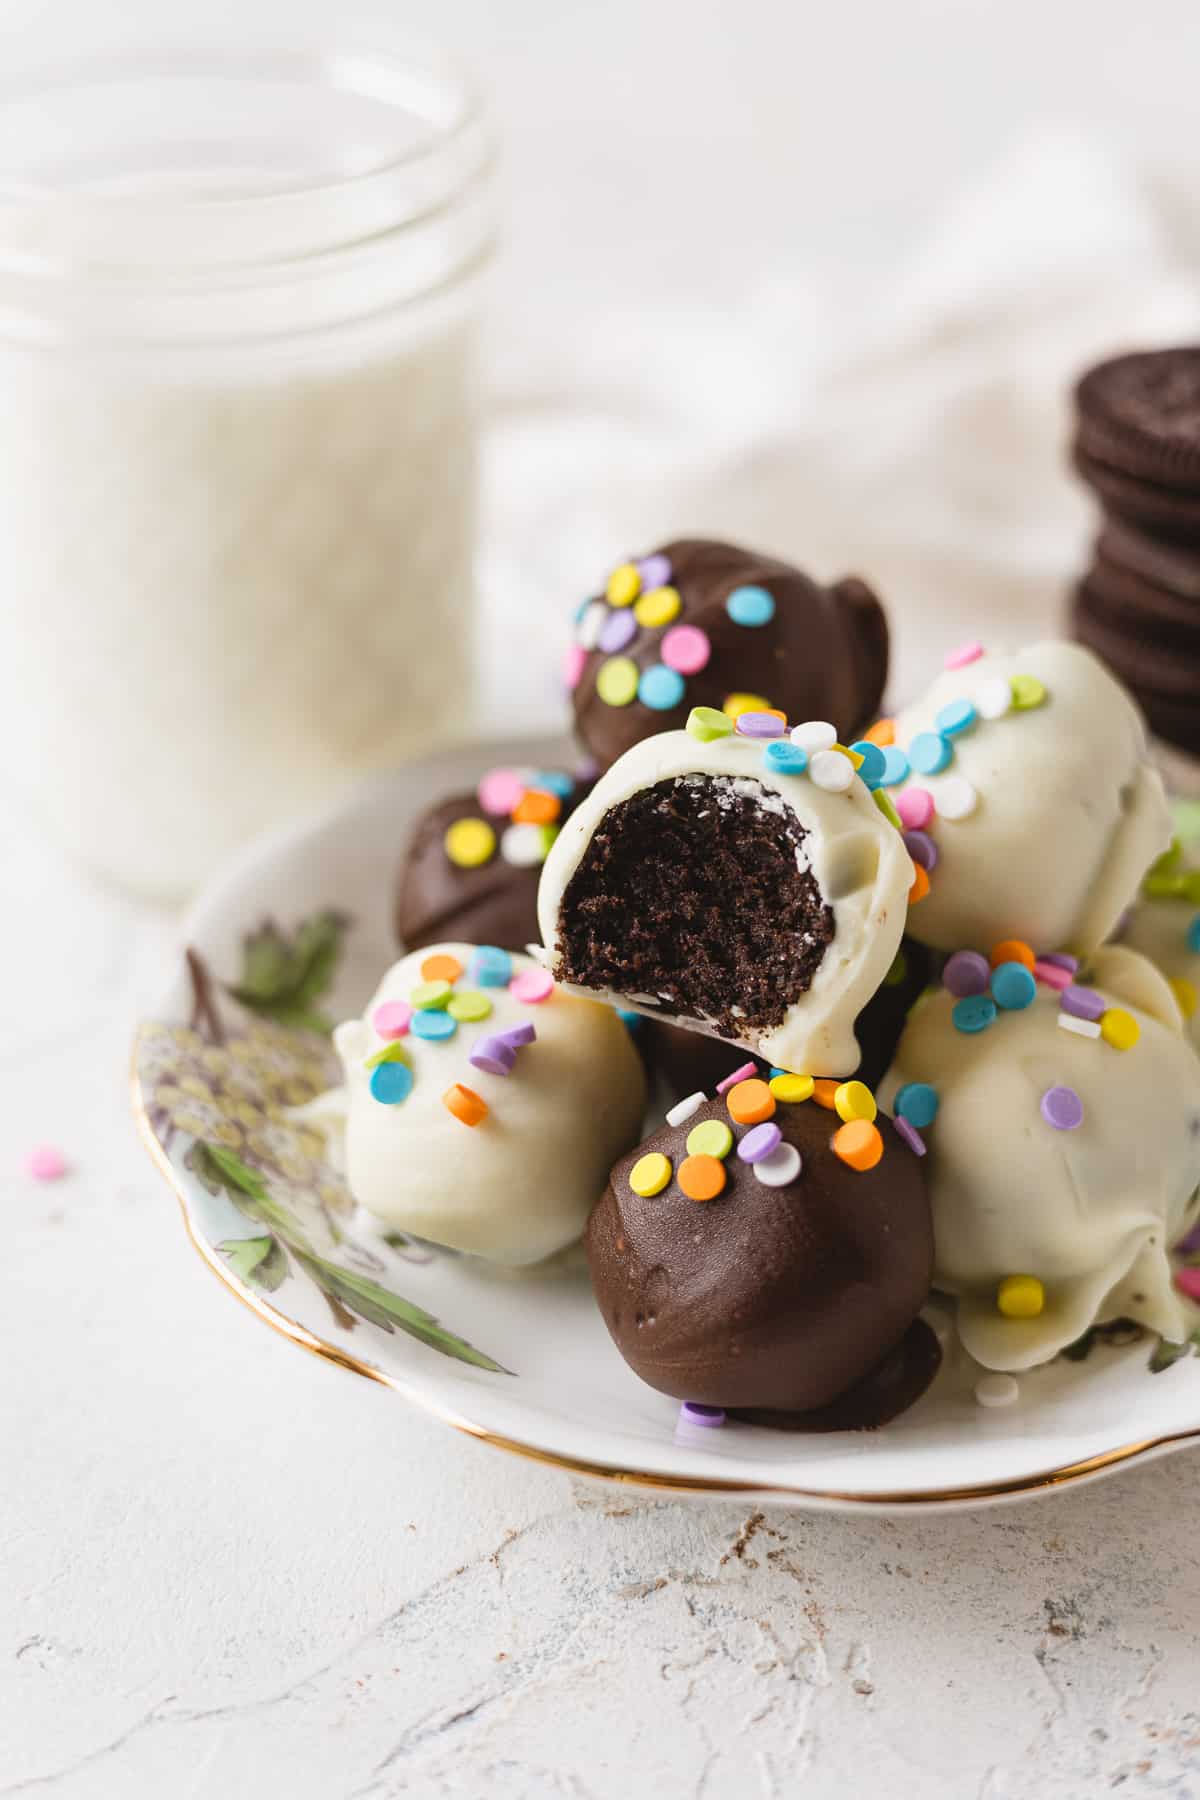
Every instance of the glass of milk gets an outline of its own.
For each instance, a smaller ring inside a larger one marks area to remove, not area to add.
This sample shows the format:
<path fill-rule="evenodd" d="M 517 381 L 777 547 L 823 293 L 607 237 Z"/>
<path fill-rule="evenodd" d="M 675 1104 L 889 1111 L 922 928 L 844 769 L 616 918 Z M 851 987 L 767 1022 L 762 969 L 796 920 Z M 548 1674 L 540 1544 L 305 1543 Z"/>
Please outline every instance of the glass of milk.
<path fill-rule="evenodd" d="M 165 898 L 183 894 L 250 834 L 325 802 L 350 776 L 463 727 L 470 714 L 476 327 L 481 281 L 493 248 L 493 142 L 480 100 L 462 74 L 434 54 L 313 47 L 288 51 L 195 49 L 93 56 L 36 66 L 0 81 L 0 797 L 21 800 L 78 858 L 124 886 Z"/>

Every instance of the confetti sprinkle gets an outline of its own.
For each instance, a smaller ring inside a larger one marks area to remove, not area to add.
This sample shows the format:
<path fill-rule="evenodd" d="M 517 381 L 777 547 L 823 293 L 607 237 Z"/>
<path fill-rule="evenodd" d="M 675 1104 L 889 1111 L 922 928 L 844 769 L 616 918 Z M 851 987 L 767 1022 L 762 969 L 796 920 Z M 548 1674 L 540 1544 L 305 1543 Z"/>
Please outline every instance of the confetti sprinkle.
<path fill-rule="evenodd" d="M 413 1007 L 403 1002 L 393 1001 L 384 1003 L 374 1010 L 371 1021 L 373 1028 L 378 1035 L 386 1039 L 400 1039 L 408 1033 L 412 1016 Z"/>
<path fill-rule="evenodd" d="M 992 1409 L 1007 1407 L 1019 1398 L 1019 1384 L 1011 1374 L 996 1372 L 981 1377 L 974 1387 L 974 1398 L 981 1407 Z"/>
<path fill-rule="evenodd" d="M 784 1103 L 802 1103 L 812 1098 L 815 1086 L 814 1078 L 810 1075 L 784 1072 L 772 1076 L 768 1087 L 777 1101 Z"/>
<path fill-rule="evenodd" d="M 972 783 L 964 776 L 954 774 L 941 784 L 937 797 L 937 811 L 947 821 L 957 822 L 971 816 L 976 810 L 978 803 L 978 792 Z"/>
<path fill-rule="evenodd" d="M 877 788 L 882 780 L 886 767 L 886 760 L 882 749 L 876 744 L 866 739 L 856 740 L 849 748 L 859 758 L 858 771 L 865 784 L 872 789 Z"/>
<path fill-rule="evenodd" d="M 680 595 L 674 587 L 663 585 L 644 591 L 634 605 L 634 615 L 639 625 L 648 629 L 660 628 L 669 624 L 678 617 L 682 604 Z"/>
<path fill-rule="evenodd" d="M 680 1126 L 693 1116 L 705 1104 L 706 1094 L 701 1090 L 679 1101 L 665 1113 L 665 1119 L 670 1126 Z"/>
<path fill-rule="evenodd" d="M 484 993 L 468 990 L 462 990 L 452 995 L 448 1003 L 447 1011 L 458 1023 L 472 1023 L 479 1022 L 489 1017 L 493 1010 L 492 1002 Z"/>
<path fill-rule="evenodd" d="M 488 1105 L 474 1090 L 459 1083 L 453 1083 L 442 1096 L 442 1101 L 448 1111 L 463 1124 L 473 1128 L 479 1125 L 488 1115 Z"/>
<path fill-rule="evenodd" d="M 389 1061 L 377 1065 L 370 1075 L 369 1088 L 371 1095 L 379 1104 L 391 1106 L 403 1103 L 412 1091 L 414 1080 L 411 1069 L 402 1061 Z"/>
<path fill-rule="evenodd" d="M 779 774 L 796 775 L 803 774 L 808 765 L 808 754 L 802 747 L 786 741 L 775 741 L 767 744 L 764 751 L 763 764 L 768 771 Z"/>
<path fill-rule="evenodd" d="M 794 1182 L 801 1173 L 802 1161 L 800 1153 L 795 1146 L 787 1142 L 782 1142 L 771 1153 L 751 1165 L 754 1176 L 762 1185 L 773 1188 L 785 1187 Z"/>
<path fill-rule="evenodd" d="M 509 768 L 496 768 L 487 772 L 480 781 L 477 790 L 478 803 L 484 812 L 499 816 L 510 816 L 514 809 L 519 803 L 524 792 L 524 784 L 516 771 Z"/>
<path fill-rule="evenodd" d="M 911 772 L 909 759 L 902 750 L 894 746 L 887 746 L 885 750 L 885 767 L 881 782 L 881 787 L 898 786 L 907 780 Z"/>
<path fill-rule="evenodd" d="M 975 704 L 977 712 L 982 719 L 993 721 L 1006 715 L 1011 710 L 1013 697 L 1010 681 L 1002 677 L 993 677 L 982 683 L 975 692 Z"/>
<path fill-rule="evenodd" d="M 895 733 L 895 720 L 890 718 L 881 718 L 864 733 L 864 738 L 882 749 L 894 745 Z"/>
<path fill-rule="evenodd" d="M 997 1308 L 1004 1316 L 1014 1319 L 1025 1319 L 1039 1317 L 1045 1307 L 1045 1292 L 1043 1284 L 1038 1278 L 1028 1275 L 1009 1275 L 1002 1280 L 997 1291 Z"/>
<path fill-rule="evenodd" d="M 610 576 L 606 588 L 606 596 L 612 606 L 627 607 L 632 603 L 640 591 L 642 583 L 641 575 L 636 565 L 628 562 L 617 567 Z"/>
<path fill-rule="evenodd" d="M 1046 700 L 1046 688 L 1037 678 L 1027 675 L 1014 675 L 1010 681 L 1012 709 L 1019 711 L 1030 710 L 1040 706 Z"/>
<path fill-rule="evenodd" d="M 643 589 L 652 590 L 666 585 L 671 581 L 673 572 L 671 562 L 665 554 L 655 553 L 638 561 L 637 567 Z"/>
<path fill-rule="evenodd" d="M 975 994 L 958 1000 L 952 1010 L 952 1021 L 956 1029 L 966 1034 L 976 1034 L 990 1027 L 997 1016 L 997 1008 L 994 1000 L 988 994 Z"/>
<path fill-rule="evenodd" d="M 517 1000 L 527 1004 L 541 1004 L 550 998 L 554 990 L 554 983 L 549 973 L 543 969 L 530 968 L 518 972 L 509 983 L 509 991 Z"/>
<path fill-rule="evenodd" d="M 936 810 L 933 795 L 926 789 L 919 787 L 911 787 L 896 797 L 895 806 L 903 825 L 909 830 L 923 830 L 932 822 Z"/>
<path fill-rule="evenodd" d="M 1033 973 L 1020 962 L 1012 961 L 999 964 L 991 973 L 990 991 L 998 1006 L 1007 1011 L 1023 1010 L 1031 1005 L 1036 996 L 1037 986 Z"/>
<path fill-rule="evenodd" d="M 907 895 L 909 907 L 915 905 L 927 897 L 930 891 L 930 879 L 926 869 L 919 864 L 913 864 L 913 880 Z"/>
<path fill-rule="evenodd" d="M 1036 958 L 1033 949 L 1022 940 L 1000 940 L 989 952 L 989 964 L 994 969 L 1004 963 L 1017 962 L 1030 971 L 1034 969 Z"/>
<path fill-rule="evenodd" d="M 627 610 L 610 611 L 599 634 L 597 649 L 606 655 L 616 655 L 627 647 L 637 634 L 637 624 L 635 616 Z"/>
<path fill-rule="evenodd" d="M 422 980 L 426 982 L 441 982 L 453 984 L 461 977 L 464 971 L 462 963 L 452 955 L 445 952 L 427 956 L 420 965 Z"/>
<path fill-rule="evenodd" d="M 782 1143 L 782 1133 L 779 1126 L 770 1122 L 764 1122 L 751 1128 L 738 1143 L 737 1152 L 739 1160 L 752 1165 L 770 1155 Z"/>
<path fill-rule="evenodd" d="M 783 720 L 774 712 L 747 712 L 740 715 L 735 723 L 735 730 L 740 735 L 756 739 L 779 739 L 785 736 L 786 726 Z M 798 747 L 788 744 L 788 748 L 793 750 Z"/>
<path fill-rule="evenodd" d="M 894 1103 L 896 1115 L 918 1129 L 926 1129 L 934 1123 L 939 1109 L 939 1097 L 935 1088 L 929 1083 L 905 1083 L 896 1093 Z"/>
<path fill-rule="evenodd" d="M 727 696 L 723 704 L 723 710 L 734 722 L 743 713 L 753 711 L 773 711 L 770 700 L 760 695 L 740 692 L 736 692 Z"/>
<path fill-rule="evenodd" d="M 412 1035 L 424 1041 L 435 1042 L 447 1041 L 453 1037 L 457 1030 L 457 1022 L 445 1011 L 419 1010 L 414 1012 L 410 1028 Z"/>
<path fill-rule="evenodd" d="M 878 1165 L 883 1155 L 883 1140 L 876 1124 L 864 1119 L 855 1119 L 841 1125 L 833 1137 L 831 1147 L 842 1162 L 858 1172 L 866 1172 Z"/>
<path fill-rule="evenodd" d="M 709 1119 L 695 1126 L 686 1138 L 686 1148 L 689 1155 L 697 1156 L 704 1155 L 724 1160 L 733 1145 L 733 1134 L 728 1125 L 720 1119 Z"/>
<path fill-rule="evenodd" d="M 766 589 L 754 584 L 736 588 L 728 597 L 725 604 L 726 613 L 737 625 L 748 628 L 759 628 L 768 624 L 775 616 L 776 606 L 774 598 Z"/>
<path fill-rule="evenodd" d="M 894 828 L 898 830 L 902 829 L 902 822 L 889 794 L 881 786 L 873 792 L 873 798 L 877 808 Z"/>
<path fill-rule="evenodd" d="M 480 1039 L 471 1052 L 468 1059 L 471 1065 L 493 1075 L 507 1077 L 516 1065 L 516 1050 L 496 1035 L 490 1035 Z"/>
<path fill-rule="evenodd" d="M 919 830 L 908 830 L 903 833 L 903 841 L 913 862 L 928 873 L 936 867 L 939 854 L 937 844 L 926 832 Z"/>
<path fill-rule="evenodd" d="M 812 1097 L 815 1103 L 826 1110 L 833 1111 L 835 1107 L 835 1096 L 839 1083 L 836 1079 L 826 1078 L 819 1078 L 814 1081 Z"/>
<path fill-rule="evenodd" d="M 1077 1129 L 1083 1123 L 1084 1111 L 1082 1101 L 1075 1090 L 1066 1086 L 1053 1086 L 1043 1093 L 1040 1103 L 1040 1112 L 1044 1120 L 1056 1130 L 1068 1131 Z"/>
<path fill-rule="evenodd" d="M 741 1082 L 755 1078 L 758 1073 L 758 1065 L 753 1062 L 746 1062 L 736 1068 L 718 1083 L 715 1090 L 717 1094 L 724 1095 Z"/>
<path fill-rule="evenodd" d="M 601 664 L 596 676 L 596 690 L 600 698 L 605 704 L 616 707 L 628 705 L 633 701 L 638 691 L 639 671 L 636 664 L 628 658 L 616 656 Z"/>
<path fill-rule="evenodd" d="M 710 742 L 731 735 L 734 728 L 733 722 L 725 713 L 709 707 L 697 707 L 692 709 L 686 722 L 686 731 L 699 742 Z"/>
<path fill-rule="evenodd" d="M 479 946 L 473 951 L 468 964 L 468 973 L 471 979 L 481 987 L 497 987 L 506 986 L 512 978 L 513 969 L 511 954 L 498 946 Z"/>
<path fill-rule="evenodd" d="M 688 676 L 697 674 L 707 666 L 711 655 L 711 645 L 707 634 L 698 627 L 684 624 L 674 627 L 666 633 L 661 643 L 660 652 L 664 664 L 681 675 Z"/>
<path fill-rule="evenodd" d="M 834 1107 L 839 1117 L 846 1123 L 856 1120 L 874 1121 L 877 1115 L 877 1106 L 873 1093 L 862 1081 L 852 1080 L 838 1085 L 834 1095 Z"/>
<path fill-rule="evenodd" d="M 944 987 L 952 994 L 960 998 L 987 993 L 991 973 L 989 961 L 979 953 L 971 950 L 962 950 L 951 954 L 945 965 L 942 977 Z"/>
<path fill-rule="evenodd" d="M 596 599 L 586 603 L 578 618 L 577 639 L 578 644 L 586 653 L 597 648 L 600 631 L 610 615 L 609 609 L 602 600 Z"/>
<path fill-rule="evenodd" d="M 770 1118 L 776 1110 L 776 1098 L 767 1082 L 755 1077 L 740 1081 L 727 1092 L 726 1105 L 731 1118 L 738 1124 L 751 1125 L 760 1123 Z"/>
<path fill-rule="evenodd" d="M 1071 983 L 1072 977 L 1070 972 L 1042 958 L 1035 962 L 1033 972 L 1036 980 L 1061 993 Z"/>
<path fill-rule="evenodd" d="M 646 706 L 657 711 L 671 710 L 682 702 L 686 689 L 684 677 L 663 662 L 651 666 L 642 673 L 638 685 L 638 699 Z"/>
<path fill-rule="evenodd" d="M 716 1198 L 724 1190 L 727 1178 L 724 1162 L 710 1155 L 701 1154 L 685 1157 L 678 1170 L 677 1179 L 682 1192 L 689 1198 L 698 1202 L 705 1202 Z"/>
<path fill-rule="evenodd" d="M 1073 984 L 1063 991 L 1060 1000 L 1060 1005 L 1065 1012 L 1077 1017 L 1098 1022 L 1106 1011 L 1106 1003 L 1102 995 L 1092 989 Z"/>
<path fill-rule="evenodd" d="M 952 671 L 966 666 L 984 656 L 984 646 L 976 640 L 959 646 L 948 652 L 944 659 L 945 670 Z"/>
<path fill-rule="evenodd" d="M 506 828 L 501 839 L 501 858 L 511 866 L 523 868 L 536 867 L 544 862 L 548 847 L 543 835 L 544 827 L 531 823 L 513 823 Z"/>
<path fill-rule="evenodd" d="M 681 1424 L 710 1429 L 723 1426 L 726 1421 L 726 1413 L 722 1408 L 695 1402 L 685 1402 L 680 1405 L 679 1420 Z"/>
<path fill-rule="evenodd" d="M 586 651 L 580 644 L 572 644 L 567 646 L 563 653 L 562 664 L 562 678 L 564 685 L 568 690 L 573 691 L 577 688 L 582 678 L 586 664 Z"/>
<path fill-rule="evenodd" d="M 811 758 L 817 753 L 831 750 L 837 742 L 837 732 L 835 727 L 827 721 L 810 720 L 797 725 L 791 730 L 790 739 L 792 743 L 804 749 Z"/>
<path fill-rule="evenodd" d="M 505 1029 L 495 1034 L 501 1042 L 513 1048 L 521 1048 L 535 1041 L 537 1037 L 536 1029 L 532 1022 L 524 1022 Z"/>
<path fill-rule="evenodd" d="M 922 1157 L 927 1153 L 925 1144 L 917 1129 L 904 1116 L 897 1116 L 893 1122 L 894 1128 L 899 1136 L 916 1155 Z"/>
<path fill-rule="evenodd" d="M 1058 1027 L 1078 1036 L 1096 1039 L 1100 1037 L 1101 1028 L 1098 1022 L 1078 1017 L 1060 1010 L 1057 1016 Z"/>
<path fill-rule="evenodd" d="M 658 1152 L 650 1152 L 639 1158 L 630 1171 L 629 1184 L 633 1192 L 643 1198 L 653 1197 L 664 1190 L 671 1180 L 673 1171 L 670 1158 Z"/>
<path fill-rule="evenodd" d="M 1114 1049 L 1124 1052 L 1136 1046 L 1141 1034 L 1139 1023 L 1133 1015 L 1121 1008 L 1106 1008 L 1099 1021 L 1101 1038 Z"/>
<path fill-rule="evenodd" d="M 951 702 L 939 709 L 935 717 L 936 732 L 948 737 L 954 737 L 968 731 L 976 722 L 978 716 L 975 707 L 970 700 L 964 697 Z"/>
<path fill-rule="evenodd" d="M 953 758 L 953 748 L 949 740 L 939 732 L 922 732 L 915 735 L 908 747 L 907 756 L 912 768 L 923 774 L 935 774 L 946 768 Z"/>
<path fill-rule="evenodd" d="M 454 822 L 447 828 L 443 841 L 445 853 L 454 866 L 469 868 L 478 867 L 487 863 L 494 854 L 496 846 L 496 835 L 490 824 L 481 819 L 466 818 Z"/>
<path fill-rule="evenodd" d="M 855 776 L 854 766 L 847 757 L 836 750 L 819 750 L 811 756 L 809 772 L 814 785 L 826 792 L 845 792 L 850 788 Z"/>
<path fill-rule="evenodd" d="M 436 978 L 422 981 L 411 990 L 410 999 L 414 1008 L 431 1011 L 446 1009 L 453 990 L 448 980 Z"/>

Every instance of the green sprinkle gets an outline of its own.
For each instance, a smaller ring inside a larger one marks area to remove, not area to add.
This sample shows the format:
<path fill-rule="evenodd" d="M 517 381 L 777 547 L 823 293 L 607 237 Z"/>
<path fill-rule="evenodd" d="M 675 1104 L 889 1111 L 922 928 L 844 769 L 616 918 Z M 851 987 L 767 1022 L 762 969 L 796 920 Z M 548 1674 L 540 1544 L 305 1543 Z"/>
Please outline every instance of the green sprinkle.
<path fill-rule="evenodd" d="M 453 991 L 450 983 L 443 980 L 435 980 L 420 983 L 411 991 L 410 1000 L 414 1007 L 421 1010 L 446 1010 Z"/>
<path fill-rule="evenodd" d="M 485 1019 L 491 1015 L 493 1008 L 491 1000 L 481 992 L 470 990 L 454 993 L 449 1001 L 447 1009 L 451 1017 L 462 1023 L 476 1022 Z"/>
<path fill-rule="evenodd" d="M 409 1057 L 400 1042 L 393 1041 L 386 1044 L 365 1061 L 363 1066 L 366 1071 L 371 1071 L 382 1065 L 390 1063 L 401 1063 L 409 1067 Z"/>
<path fill-rule="evenodd" d="M 899 831 L 903 830 L 902 822 L 890 795 L 882 788 L 876 788 L 873 792 L 874 801 L 878 809 L 893 827 Z"/>
<path fill-rule="evenodd" d="M 691 709 L 686 724 L 687 731 L 697 740 L 703 742 L 710 742 L 733 733 L 735 724 L 726 714 L 714 708 L 703 706 Z"/>
<path fill-rule="evenodd" d="M 1010 681 L 1013 709 L 1018 711 L 1033 709 L 1042 705 L 1047 696 L 1045 687 L 1038 678 L 1028 675 L 1014 675 Z"/>

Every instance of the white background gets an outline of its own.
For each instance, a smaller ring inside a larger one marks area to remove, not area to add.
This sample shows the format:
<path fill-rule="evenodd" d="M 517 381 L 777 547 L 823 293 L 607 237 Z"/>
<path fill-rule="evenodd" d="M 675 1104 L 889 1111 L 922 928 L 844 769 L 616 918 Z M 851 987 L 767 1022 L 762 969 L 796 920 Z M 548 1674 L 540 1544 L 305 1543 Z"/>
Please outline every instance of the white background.
<path fill-rule="evenodd" d="M 0 1800 L 27 1793 L 71 1800 L 425 1795 L 506 1796 L 928 1796 L 933 1800 L 1200 1794 L 1200 1535 L 1190 1455 L 1014 1511 L 888 1522 L 692 1509 L 591 1490 L 475 1446 L 280 1341 L 222 1294 L 187 1247 L 172 1202 L 141 1157 L 125 1114 L 123 1071 L 131 1019 L 152 1000 L 174 944 L 171 920 L 93 890 L 0 813 L 0 939 L 7 953 L 0 1016 L 0 1444 Z M 1032 128 L 1074 122 L 1131 168 L 1194 157 L 1200 10 L 1189 4 L 763 4 L 444 2 L 376 10 L 378 21 L 419 24 L 470 56 L 492 85 L 507 140 L 510 232 L 495 329 L 501 391 L 519 313 L 535 309 L 558 393 L 571 382 L 579 317 L 685 305 L 737 321 L 749 295 L 811 282 L 874 297 L 951 202 Z M 9 50 L 30 21 L 107 36 L 115 8 L 5 6 Z M 19 1173 L 22 1152 L 41 1138 L 61 1143 L 75 1166 L 67 1183 L 37 1188 Z M 630 329 L 630 391 L 654 380 L 643 336 Z M 1173 192 L 1181 235 L 1193 210 L 1184 184 Z M 570 556 L 582 558 L 603 523 L 589 520 Z M 322 8 L 294 0 L 277 17 L 319 17 Z M 246 7 L 208 5 L 209 24 Z"/>

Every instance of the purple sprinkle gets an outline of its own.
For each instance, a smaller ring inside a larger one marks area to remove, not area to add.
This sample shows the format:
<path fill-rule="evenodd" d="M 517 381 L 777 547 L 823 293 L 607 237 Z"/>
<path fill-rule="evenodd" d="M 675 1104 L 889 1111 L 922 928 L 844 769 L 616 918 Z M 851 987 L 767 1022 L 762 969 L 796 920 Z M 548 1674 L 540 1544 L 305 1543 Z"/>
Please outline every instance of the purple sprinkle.
<path fill-rule="evenodd" d="M 770 713 L 762 712 L 743 712 L 735 722 L 735 733 L 755 739 L 776 739 L 784 736 L 787 728 L 784 721 Z"/>
<path fill-rule="evenodd" d="M 896 1115 L 892 1122 L 896 1132 L 915 1154 L 920 1157 L 926 1155 L 926 1146 L 920 1134 L 904 1116 Z"/>
<path fill-rule="evenodd" d="M 577 784 L 585 784 L 594 782 L 599 774 L 599 764 L 595 758 L 589 756 L 580 760 L 574 771 L 574 777 Z"/>
<path fill-rule="evenodd" d="M 742 1081 L 757 1076 L 759 1067 L 753 1062 L 747 1062 L 739 1067 L 717 1084 L 716 1093 L 723 1094 Z"/>
<path fill-rule="evenodd" d="M 725 1425 L 726 1413 L 722 1408 L 684 1401 L 680 1408 L 680 1422 L 700 1427 L 713 1428 Z"/>
<path fill-rule="evenodd" d="M 484 1071 L 499 1076 L 507 1076 L 515 1065 L 516 1052 L 496 1036 L 488 1036 L 478 1042 L 468 1058 L 471 1065 Z"/>
<path fill-rule="evenodd" d="M 990 965 L 986 957 L 976 951 L 962 950 L 950 956 L 943 971 L 943 984 L 949 992 L 960 999 L 982 994 L 987 991 L 990 980 Z"/>
<path fill-rule="evenodd" d="M 755 1126 L 747 1132 L 739 1142 L 737 1152 L 739 1160 L 749 1164 L 757 1163 L 772 1153 L 782 1141 L 782 1131 L 775 1123 L 765 1122 Z"/>
<path fill-rule="evenodd" d="M 1073 976 L 1077 971 L 1079 966 L 1079 959 L 1067 953 L 1051 952 L 1040 955 L 1037 960 L 1045 964 L 1065 970 Z"/>
<path fill-rule="evenodd" d="M 672 576 L 672 566 L 668 557 L 659 552 L 640 560 L 636 565 L 645 592 L 668 584 Z"/>
<path fill-rule="evenodd" d="M 494 1041 L 514 1050 L 521 1048 L 535 1041 L 537 1035 L 535 1027 L 531 1022 L 524 1022 L 515 1026 L 494 1034 L 490 1041 Z"/>
<path fill-rule="evenodd" d="M 929 872 L 936 867 L 938 859 L 938 849 L 934 840 L 923 830 L 915 829 L 904 832 L 903 841 L 913 862 Z"/>
<path fill-rule="evenodd" d="M 631 608 L 612 609 L 600 630 L 597 642 L 599 650 L 607 654 L 618 652 L 626 647 L 636 635 L 638 627 Z"/>
<path fill-rule="evenodd" d="M 1084 1113 L 1083 1104 L 1075 1090 L 1065 1086 L 1056 1086 L 1048 1089 L 1043 1093 L 1040 1104 L 1041 1115 L 1045 1121 L 1057 1130 L 1073 1130 L 1082 1124 Z"/>
<path fill-rule="evenodd" d="M 1101 994 L 1092 989 L 1072 984 L 1063 991 L 1060 998 L 1060 1007 L 1066 1012 L 1074 1016 L 1094 1022 L 1099 1022 L 1107 1008 L 1107 1003 Z"/>
<path fill-rule="evenodd" d="M 1198 1221 L 1175 1247 L 1175 1253 L 1183 1255 L 1190 1255 L 1200 1251 L 1200 1221 Z"/>

